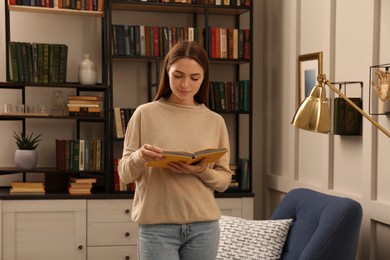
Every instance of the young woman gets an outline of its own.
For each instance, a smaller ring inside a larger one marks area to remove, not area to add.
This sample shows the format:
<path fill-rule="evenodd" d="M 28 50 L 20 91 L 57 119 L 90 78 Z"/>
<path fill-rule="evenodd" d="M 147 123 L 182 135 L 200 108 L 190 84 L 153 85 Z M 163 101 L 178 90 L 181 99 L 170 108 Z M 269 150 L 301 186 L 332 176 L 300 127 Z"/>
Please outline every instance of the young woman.
<path fill-rule="evenodd" d="M 197 43 L 184 41 L 176 44 L 165 57 L 162 74 L 157 95 L 154 101 L 138 107 L 130 120 L 125 137 L 123 155 L 118 166 L 119 175 L 126 184 L 135 181 L 136 185 L 132 214 L 133 221 L 139 224 L 138 245 L 138 259 L 143 260 L 174 260 L 178 259 L 187 260 L 191 259 L 214 260 L 218 252 L 220 211 L 214 197 L 214 191 L 223 192 L 228 188 L 231 178 L 229 167 L 230 152 L 226 153 L 216 162 L 211 164 L 201 161 L 193 166 L 181 162 L 169 164 L 169 168 L 152 168 L 145 165 L 149 161 L 162 160 L 163 150 L 195 152 L 199 150 L 211 148 L 226 148 L 230 150 L 227 130 L 223 117 L 207 108 L 209 91 L 209 64 L 206 52 Z"/>

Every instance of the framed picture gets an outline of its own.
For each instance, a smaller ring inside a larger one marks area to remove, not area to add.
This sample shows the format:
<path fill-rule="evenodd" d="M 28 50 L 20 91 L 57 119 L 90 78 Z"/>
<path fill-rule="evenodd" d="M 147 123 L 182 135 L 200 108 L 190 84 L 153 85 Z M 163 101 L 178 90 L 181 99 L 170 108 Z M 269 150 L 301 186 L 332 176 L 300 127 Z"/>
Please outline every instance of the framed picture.
<path fill-rule="evenodd" d="M 317 84 L 317 75 L 322 73 L 322 60 L 323 52 L 317 52 L 315 53 L 305 54 L 299 56 L 298 65 L 298 82 L 299 104 L 301 104 L 304 100 L 310 93 L 313 86 Z"/>

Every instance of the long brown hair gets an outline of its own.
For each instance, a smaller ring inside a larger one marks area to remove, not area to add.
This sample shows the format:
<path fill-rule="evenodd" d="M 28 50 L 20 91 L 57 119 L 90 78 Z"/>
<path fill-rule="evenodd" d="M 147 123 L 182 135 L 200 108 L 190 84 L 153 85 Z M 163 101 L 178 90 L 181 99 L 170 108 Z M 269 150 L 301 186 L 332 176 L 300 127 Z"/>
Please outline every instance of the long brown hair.
<path fill-rule="evenodd" d="M 202 67 L 204 72 L 204 76 L 203 81 L 199 90 L 194 97 L 195 101 L 200 104 L 204 104 L 208 107 L 209 93 L 209 62 L 207 54 L 205 50 L 198 43 L 191 41 L 182 41 L 175 44 L 167 54 L 164 60 L 162 71 L 157 94 L 156 95 L 155 100 L 162 98 L 168 98 L 172 93 L 169 83 L 169 79 L 168 72 L 172 64 L 178 60 L 183 58 L 187 58 L 191 59 L 195 61 Z"/>

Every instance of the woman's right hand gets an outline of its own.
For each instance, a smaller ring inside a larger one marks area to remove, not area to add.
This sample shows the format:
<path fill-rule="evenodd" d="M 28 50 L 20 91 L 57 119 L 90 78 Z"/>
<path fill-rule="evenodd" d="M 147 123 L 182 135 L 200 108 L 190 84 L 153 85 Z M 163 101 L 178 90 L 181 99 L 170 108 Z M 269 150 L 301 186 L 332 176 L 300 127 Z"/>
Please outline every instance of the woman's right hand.
<path fill-rule="evenodd" d="M 151 161 L 155 161 L 163 159 L 162 153 L 163 155 L 163 150 L 160 148 L 149 144 L 145 144 L 139 148 L 139 154 L 142 161 L 146 162 Z"/>

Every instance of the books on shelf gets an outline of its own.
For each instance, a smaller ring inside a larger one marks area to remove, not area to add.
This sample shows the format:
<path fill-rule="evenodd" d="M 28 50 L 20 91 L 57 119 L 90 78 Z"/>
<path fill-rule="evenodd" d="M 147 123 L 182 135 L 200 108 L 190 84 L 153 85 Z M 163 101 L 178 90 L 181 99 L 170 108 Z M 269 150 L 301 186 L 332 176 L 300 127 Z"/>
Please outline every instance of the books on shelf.
<path fill-rule="evenodd" d="M 117 138 L 124 138 L 129 121 L 135 110 L 135 108 L 125 108 L 115 107 L 113 108 L 114 114 L 114 118 L 113 116 L 114 122 L 114 137 Z"/>
<path fill-rule="evenodd" d="M 210 82 L 209 99 L 209 106 L 211 110 L 222 112 L 220 111 L 233 112 L 249 112 L 250 102 L 250 82 L 247 80 L 243 80 L 236 82 Z"/>
<path fill-rule="evenodd" d="M 70 116 L 91 116 L 95 117 L 97 116 L 101 116 L 102 109 L 103 105 L 103 97 L 99 96 L 95 96 L 91 95 L 87 96 L 79 95 L 81 96 L 75 96 L 69 95 L 68 98 L 68 105 L 67 103 L 68 111 Z"/>
<path fill-rule="evenodd" d="M 190 27 L 165 27 L 155 26 L 137 25 L 113 24 L 111 27 L 113 36 L 112 41 L 113 45 L 112 52 L 114 56 L 147 56 L 156 57 L 165 56 L 168 51 L 179 41 L 187 40 L 191 41 L 195 41 L 204 47 L 204 39 L 203 35 L 204 31 L 202 28 Z"/>
<path fill-rule="evenodd" d="M 209 51 L 209 57 L 215 59 L 239 59 L 250 60 L 250 41 L 251 31 L 248 29 L 226 28 L 208 27 L 208 33 L 210 37 L 208 49 Z"/>
<path fill-rule="evenodd" d="M 87 195 L 91 194 L 91 190 L 93 186 L 94 183 L 96 183 L 96 178 L 82 178 L 70 177 L 69 180 L 68 190 L 69 194 L 78 195 Z"/>
<path fill-rule="evenodd" d="M 44 182 L 25 182 L 14 181 L 11 185 L 10 194 L 45 194 L 45 187 Z"/>
<path fill-rule="evenodd" d="M 73 140 L 65 139 L 56 139 L 56 166 L 58 170 L 65 171 L 97 171 L 105 169 L 105 148 L 104 141 L 100 139 L 89 140 L 83 139 L 71 139 Z"/>
<path fill-rule="evenodd" d="M 39 43 L 35 42 L 31 43 L 27 42 L 15 42 L 11 41 L 9 44 L 9 53 L 10 73 L 9 77 L 12 82 L 32 83 L 48 83 L 57 84 L 66 82 L 68 46 L 64 44 L 57 44 Z"/>
<path fill-rule="evenodd" d="M 104 9 L 104 4 L 105 0 L 22 0 L 24 1 L 16 0 L 9 0 L 9 5 L 18 5 L 34 7 L 49 8 L 63 9 L 67 9 L 87 11 L 97 11 L 102 12 Z"/>
<path fill-rule="evenodd" d="M 135 190 L 135 184 L 134 182 L 127 184 L 124 183 L 120 178 L 118 172 L 118 164 L 120 159 L 114 158 L 113 161 L 113 175 L 114 191 L 129 191 L 134 192 Z"/>
<path fill-rule="evenodd" d="M 240 188 L 242 190 L 249 190 L 250 186 L 250 180 L 249 163 L 249 159 L 247 158 L 240 158 L 238 161 L 238 173 Z"/>
<path fill-rule="evenodd" d="M 187 164 L 193 164 L 205 159 L 207 163 L 211 163 L 215 162 L 220 158 L 227 152 L 227 148 L 218 148 L 214 149 L 206 149 L 198 151 L 193 153 L 180 151 L 163 151 L 163 160 L 151 161 L 147 162 L 146 165 L 148 167 L 153 167 L 168 168 L 169 166 L 168 164 L 172 162 L 180 162 L 178 161 L 184 162 Z"/>

